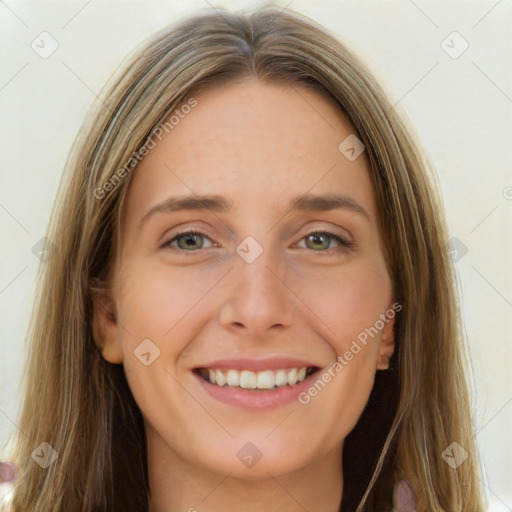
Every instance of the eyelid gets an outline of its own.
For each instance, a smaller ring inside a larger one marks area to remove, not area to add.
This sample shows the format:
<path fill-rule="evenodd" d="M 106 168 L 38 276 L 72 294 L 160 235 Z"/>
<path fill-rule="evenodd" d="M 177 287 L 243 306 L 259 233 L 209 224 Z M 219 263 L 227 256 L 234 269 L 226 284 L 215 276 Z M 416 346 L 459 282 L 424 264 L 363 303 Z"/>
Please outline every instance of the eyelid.
<path fill-rule="evenodd" d="M 339 246 L 337 247 L 316 251 L 311 250 L 311 252 L 328 255 L 337 252 L 347 251 L 355 248 L 355 242 L 352 240 L 344 236 L 325 229 L 318 229 L 312 231 L 300 238 L 299 242 L 301 242 L 309 236 L 318 234 L 322 235 L 326 235 L 333 239 L 338 240 Z"/>
<path fill-rule="evenodd" d="M 324 228 L 315 229 L 313 229 L 301 237 L 297 243 L 301 242 L 311 235 L 326 235 L 333 239 L 337 240 L 339 247 L 316 251 L 309 249 L 312 252 L 328 255 L 337 252 L 347 251 L 354 248 L 355 244 L 351 239 L 343 235 L 335 233 Z M 211 241 L 214 248 L 220 246 L 210 236 L 199 229 L 185 228 L 185 229 L 176 233 L 170 238 L 162 244 L 160 248 L 171 247 L 171 243 L 175 241 L 178 237 L 188 235 L 199 235 Z M 208 247 L 195 250 L 189 250 L 178 248 L 171 248 L 180 253 L 190 253 L 199 252 L 213 247 Z"/>
<path fill-rule="evenodd" d="M 213 241 L 211 237 L 200 229 L 187 228 L 174 234 L 173 234 L 171 238 L 165 238 L 166 241 L 163 242 L 160 247 L 161 248 L 165 249 L 166 247 L 170 247 L 170 244 L 175 241 L 178 237 L 188 235 L 199 235 L 206 238 L 212 242 L 212 246 L 218 246 L 219 244 Z M 192 251 L 194 250 L 189 251 L 178 248 L 172 248 L 178 252 L 199 252 L 199 250 Z"/>

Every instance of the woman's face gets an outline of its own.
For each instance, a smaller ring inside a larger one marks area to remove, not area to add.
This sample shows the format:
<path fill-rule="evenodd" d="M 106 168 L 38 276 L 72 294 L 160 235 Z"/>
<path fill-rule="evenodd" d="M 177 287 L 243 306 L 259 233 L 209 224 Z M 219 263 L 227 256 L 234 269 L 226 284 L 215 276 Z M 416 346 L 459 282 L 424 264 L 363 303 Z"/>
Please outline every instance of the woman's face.
<path fill-rule="evenodd" d="M 103 357 L 112 362 L 123 363 L 128 383 L 145 419 L 150 454 L 157 454 L 165 463 L 249 479 L 282 475 L 321 463 L 341 464 L 342 441 L 355 425 L 366 404 L 377 368 L 387 362 L 393 351 L 393 304 L 390 281 L 379 237 L 377 209 L 365 151 L 360 154 L 351 124 L 330 99 L 303 87 L 266 84 L 254 80 L 207 89 L 196 97 L 197 105 L 158 141 L 135 170 L 122 215 L 121 245 L 113 279 L 112 318 L 102 312 Z"/>

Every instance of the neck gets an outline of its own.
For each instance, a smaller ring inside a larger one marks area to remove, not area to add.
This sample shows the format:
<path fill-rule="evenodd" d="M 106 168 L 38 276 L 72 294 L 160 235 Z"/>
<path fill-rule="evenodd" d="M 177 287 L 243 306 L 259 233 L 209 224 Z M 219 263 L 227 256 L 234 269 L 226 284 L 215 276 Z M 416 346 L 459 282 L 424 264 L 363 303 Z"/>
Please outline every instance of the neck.
<path fill-rule="evenodd" d="M 217 473 L 181 458 L 154 432 L 147 434 L 148 446 L 148 470 L 150 497 L 150 512 L 224 512 L 229 509 L 239 512 L 280 512 L 284 510 L 288 512 L 339 512 L 343 486 L 342 465 L 341 461 L 342 451 L 340 445 L 307 466 L 286 474 L 275 475 L 268 471 L 261 472 L 255 479 L 238 478 L 233 471 L 226 474 Z"/>

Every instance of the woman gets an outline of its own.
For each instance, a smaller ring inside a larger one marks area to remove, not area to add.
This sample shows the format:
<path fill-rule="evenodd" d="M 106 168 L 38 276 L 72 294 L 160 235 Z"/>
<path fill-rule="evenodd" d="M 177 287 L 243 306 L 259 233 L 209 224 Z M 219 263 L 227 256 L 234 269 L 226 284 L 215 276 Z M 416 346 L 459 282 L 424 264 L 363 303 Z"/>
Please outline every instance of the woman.
<path fill-rule="evenodd" d="M 188 510 L 385 511 L 390 509 L 428 511 L 483 510 L 452 272 L 446 249 L 446 227 L 430 167 L 403 122 L 366 69 L 351 52 L 319 26 L 298 15 L 268 7 L 245 16 L 227 12 L 199 14 L 160 32 L 143 46 L 105 93 L 106 98 L 77 139 L 47 236 L 55 248 L 41 273 L 40 294 L 31 326 L 26 392 L 15 459 L 21 474 L 13 499 L 13 511 Z"/>

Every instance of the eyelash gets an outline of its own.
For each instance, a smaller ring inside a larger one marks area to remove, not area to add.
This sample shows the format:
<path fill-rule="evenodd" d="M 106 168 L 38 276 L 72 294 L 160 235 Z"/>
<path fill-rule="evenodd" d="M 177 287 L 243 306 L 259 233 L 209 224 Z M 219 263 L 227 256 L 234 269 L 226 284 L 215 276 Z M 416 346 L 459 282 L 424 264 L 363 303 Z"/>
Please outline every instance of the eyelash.
<path fill-rule="evenodd" d="M 311 251 L 325 255 L 331 255 L 353 249 L 355 244 L 351 241 L 345 238 L 325 230 L 319 230 L 317 231 L 313 231 L 301 238 L 301 240 L 313 235 L 325 235 L 339 243 L 339 247 L 316 251 Z M 171 244 L 179 238 L 186 235 L 199 235 L 211 240 L 207 235 L 199 231 L 190 230 L 186 230 L 176 234 L 173 238 L 164 243 L 161 248 L 171 247 Z M 187 250 L 179 248 L 171 248 L 174 250 L 184 253 L 191 253 L 200 252 L 201 249 L 193 250 Z"/>

